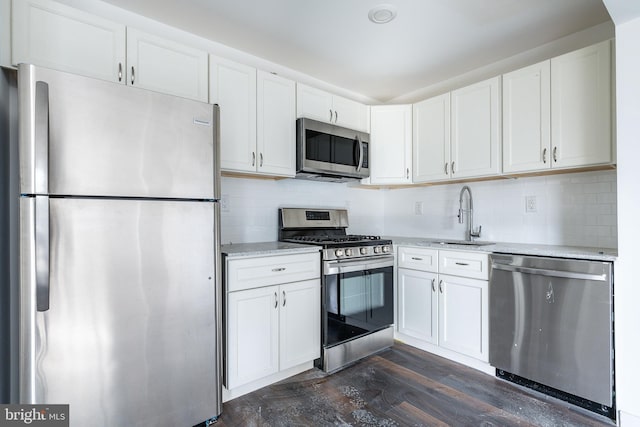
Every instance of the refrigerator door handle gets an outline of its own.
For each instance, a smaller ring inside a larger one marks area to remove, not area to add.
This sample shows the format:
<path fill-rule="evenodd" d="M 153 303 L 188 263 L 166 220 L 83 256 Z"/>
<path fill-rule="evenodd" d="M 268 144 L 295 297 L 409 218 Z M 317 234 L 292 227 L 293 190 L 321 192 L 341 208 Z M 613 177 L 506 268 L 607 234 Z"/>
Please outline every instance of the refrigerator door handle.
<path fill-rule="evenodd" d="M 48 185 L 48 162 L 49 140 L 49 87 L 47 83 L 42 81 L 37 81 L 35 85 L 35 133 L 35 145 L 34 149 L 35 153 L 35 169 L 34 173 L 35 183 L 35 194 L 46 194 L 49 192 Z"/>
<path fill-rule="evenodd" d="M 36 290 L 36 303 L 37 311 L 45 311 L 49 310 L 50 277 L 49 276 L 50 270 L 49 266 L 50 254 L 49 215 L 49 197 L 39 195 L 35 197 L 35 268 Z"/>

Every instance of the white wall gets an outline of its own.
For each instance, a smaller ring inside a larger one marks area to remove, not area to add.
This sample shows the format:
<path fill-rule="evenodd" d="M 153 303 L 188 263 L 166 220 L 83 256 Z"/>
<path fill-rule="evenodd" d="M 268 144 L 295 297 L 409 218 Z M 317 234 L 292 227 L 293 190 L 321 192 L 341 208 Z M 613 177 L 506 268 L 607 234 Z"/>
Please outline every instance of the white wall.
<path fill-rule="evenodd" d="M 613 248 L 617 247 L 616 206 L 616 171 L 600 171 L 548 176 L 468 183 L 472 191 L 474 204 L 474 226 L 482 225 L 482 240 L 510 242 L 568 245 Z M 449 184 L 437 186 L 412 188 L 385 192 L 385 211 L 384 230 L 386 235 L 415 236 L 429 236 L 456 239 L 463 239 L 467 224 L 458 224 L 457 217 L 460 191 L 464 184 Z M 525 212 L 525 197 L 535 196 L 536 212 Z M 422 202 L 423 214 L 418 216 L 415 212 L 415 202 Z M 463 204 L 466 208 L 466 196 Z"/>
<path fill-rule="evenodd" d="M 615 267 L 616 372 L 618 408 L 621 412 L 622 427 L 640 426 L 640 311 L 638 307 L 640 300 L 640 282 L 638 274 L 638 263 L 640 256 L 640 228 L 638 220 L 640 216 L 640 169 L 638 165 L 640 161 L 640 58 L 638 47 L 640 43 L 640 3 L 621 0 L 607 0 L 606 4 L 616 23 L 616 71 L 618 171 L 618 197 L 619 257 Z"/>
<path fill-rule="evenodd" d="M 273 241 L 277 240 L 278 226 L 277 208 L 282 207 L 332 207 L 348 209 L 350 225 L 349 230 L 350 234 L 383 234 L 383 214 L 384 204 L 383 195 L 380 191 L 353 188 L 346 184 L 330 183 L 288 179 L 280 180 L 266 180 L 223 177 L 221 185 L 224 205 L 221 215 L 221 239 L 223 244 L 231 243 Z"/>

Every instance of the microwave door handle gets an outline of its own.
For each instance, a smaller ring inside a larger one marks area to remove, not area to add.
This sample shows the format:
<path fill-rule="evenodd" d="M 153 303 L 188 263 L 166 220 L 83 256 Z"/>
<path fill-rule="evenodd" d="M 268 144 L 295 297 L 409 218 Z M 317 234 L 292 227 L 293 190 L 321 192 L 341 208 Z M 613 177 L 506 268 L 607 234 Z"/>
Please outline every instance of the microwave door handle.
<path fill-rule="evenodd" d="M 358 143 L 359 150 L 358 161 L 358 165 L 356 169 L 357 172 L 361 172 L 360 171 L 362 167 L 364 154 L 363 149 L 363 144 L 361 138 L 358 136 L 356 136 L 356 140 Z"/>

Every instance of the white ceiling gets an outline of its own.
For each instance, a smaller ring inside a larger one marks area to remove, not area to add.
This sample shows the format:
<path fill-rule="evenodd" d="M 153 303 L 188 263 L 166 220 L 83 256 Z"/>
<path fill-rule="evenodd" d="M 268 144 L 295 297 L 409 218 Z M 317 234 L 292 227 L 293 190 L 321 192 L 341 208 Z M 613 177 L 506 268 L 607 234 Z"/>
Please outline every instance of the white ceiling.
<path fill-rule="evenodd" d="M 105 0 L 103 1 L 304 73 L 321 80 L 383 102 L 539 46 L 565 36 L 610 20 L 602 0 Z M 368 10 L 381 3 L 393 4 L 397 9 L 397 18 L 384 26 L 368 21 Z"/>

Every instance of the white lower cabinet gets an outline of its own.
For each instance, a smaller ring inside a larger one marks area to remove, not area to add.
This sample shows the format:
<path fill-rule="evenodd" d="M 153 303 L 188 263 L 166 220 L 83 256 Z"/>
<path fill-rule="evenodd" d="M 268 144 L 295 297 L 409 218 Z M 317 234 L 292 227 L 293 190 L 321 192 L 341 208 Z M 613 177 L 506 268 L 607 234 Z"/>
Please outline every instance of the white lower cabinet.
<path fill-rule="evenodd" d="M 278 256 L 227 259 L 225 276 L 226 296 L 225 308 L 226 328 L 225 386 L 228 400 L 312 367 L 314 359 L 320 358 L 320 304 L 319 253 L 307 253 Z M 264 279 L 261 283 L 256 273 L 262 270 Z"/>
<path fill-rule="evenodd" d="M 442 347 L 483 361 L 488 363 L 488 281 L 454 276 L 440 275 L 438 286 L 439 293 L 438 298 L 438 345 Z"/>
<path fill-rule="evenodd" d="M 397 330 L 399 339 L 408 338 L 408 344 L 416 344 L 425 350 L 433 350 L 445 357 L 458 354 L 484 363 L 488 362 L 488 272 L 486 268 L 488 261 L 488 254 L 462 251 L 454 251 L 409 247 L 398 247 L 397 293 Z M 461 264 L 457 273 L 464 276 L 441 274 L 451 270 L 447 265 L 451 262 L 456 265 Z"/>
<path fill-rule="evenodd" d="M 430 343 L 437 344 L 438 332 L 437 328 L 438 322 L 438 294 L 432 290 L 432 286 L 436 286 L 437 278 L 436 273 L 400 268 L 398 272 L 398 284 L 397 288 L 398 296 L 398 332 Z"/>

